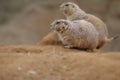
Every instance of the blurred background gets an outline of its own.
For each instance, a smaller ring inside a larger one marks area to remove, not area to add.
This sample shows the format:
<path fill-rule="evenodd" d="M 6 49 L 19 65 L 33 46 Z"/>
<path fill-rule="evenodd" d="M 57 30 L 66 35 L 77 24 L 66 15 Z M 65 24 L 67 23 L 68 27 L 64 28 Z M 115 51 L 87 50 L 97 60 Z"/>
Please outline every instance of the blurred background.
<path fill-rule="evenodd" d="M 49 33 L 50 29 L 50 23 L 54 21 L 55 19 L 64 18 L 63 14 L 59 11 L 59 5 L 64 2 L 69 1 L 71 1 L 77 3 L 81 8 L 82 9 L 88 13 L 92 14 L 99 17 L 100 18 L 106 23 L 109 31 L 110 36 L 120 35 L 120 0 L 0 0 L 0 45 L 21 45 L 25 44 L 26 45 L 30 45 L 37 44 L 43 37 Z M 106 45 L 103 49 L 107 51 L 120 51 L 120 38 L 116 40 L 115 40 L 109 44 Z"/>

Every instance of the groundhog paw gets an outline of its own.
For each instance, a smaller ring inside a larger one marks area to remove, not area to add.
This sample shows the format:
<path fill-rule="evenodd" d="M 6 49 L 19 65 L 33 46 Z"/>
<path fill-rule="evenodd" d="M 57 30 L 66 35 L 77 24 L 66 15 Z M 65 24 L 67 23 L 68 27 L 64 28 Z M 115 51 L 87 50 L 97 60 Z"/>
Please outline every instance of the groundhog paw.
<path fill-rule="evenodd" d="M 68 48 L 69 49 L 73 47 L 69 45 L 65 45 L 64 48 Z"/>

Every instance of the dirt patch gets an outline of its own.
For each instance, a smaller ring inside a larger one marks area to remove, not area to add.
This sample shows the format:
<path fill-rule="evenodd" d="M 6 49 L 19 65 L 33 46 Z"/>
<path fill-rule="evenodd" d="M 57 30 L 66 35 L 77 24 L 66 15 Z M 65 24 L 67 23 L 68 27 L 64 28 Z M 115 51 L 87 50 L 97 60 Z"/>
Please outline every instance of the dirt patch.
<path fill-rule="evenodd" d="M 120 53 L 118 52 L 108 52 L 104 53 L 99 51 L 97 52 L 91 53 L 83 51 L 72 49 L 65 49 L 61 46 L 53 45 L 32 46 L 28 45 L 22 46 L 1 46 L 0 49 L 0 79 L 3 80 L 119 80 L 120 78 L 119 73 L 120 75 Z"/>

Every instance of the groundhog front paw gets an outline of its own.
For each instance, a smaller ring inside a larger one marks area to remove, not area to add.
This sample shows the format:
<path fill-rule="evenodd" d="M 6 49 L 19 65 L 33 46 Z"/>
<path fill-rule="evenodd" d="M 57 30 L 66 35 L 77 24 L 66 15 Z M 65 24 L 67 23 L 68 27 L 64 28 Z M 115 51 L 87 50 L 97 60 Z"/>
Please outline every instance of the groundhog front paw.
<path fill-rule="evenodd" d="M 68 49 L 72 48 L 72 46 L 68 45 L 64 45 L 64 48 L 68 48 Z"/>
<path fill-rule="evenodd" d="M 95 52 L 97 50 L 93 49 L 88 49 L 85 51 L 91 52 Z"/>

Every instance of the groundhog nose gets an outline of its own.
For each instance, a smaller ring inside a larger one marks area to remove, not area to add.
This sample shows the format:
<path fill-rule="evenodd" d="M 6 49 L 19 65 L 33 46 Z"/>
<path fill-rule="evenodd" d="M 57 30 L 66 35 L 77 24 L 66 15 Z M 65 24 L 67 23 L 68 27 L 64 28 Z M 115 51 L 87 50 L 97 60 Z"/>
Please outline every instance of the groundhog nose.
<path fill-rule="evenodd" d="M 52 26 L 52 24 L 49 25 Z"/>
<path fill-rule="evenodd" d="M 54 28 L 53 24 L 50 24 L 50 29 L 53 30 Z"/>
<path fill-rule="evenodd" d="M 59 5 L 61 6 L 59 7 L 61 11 L 64 9 L 63 5 Z"/>

